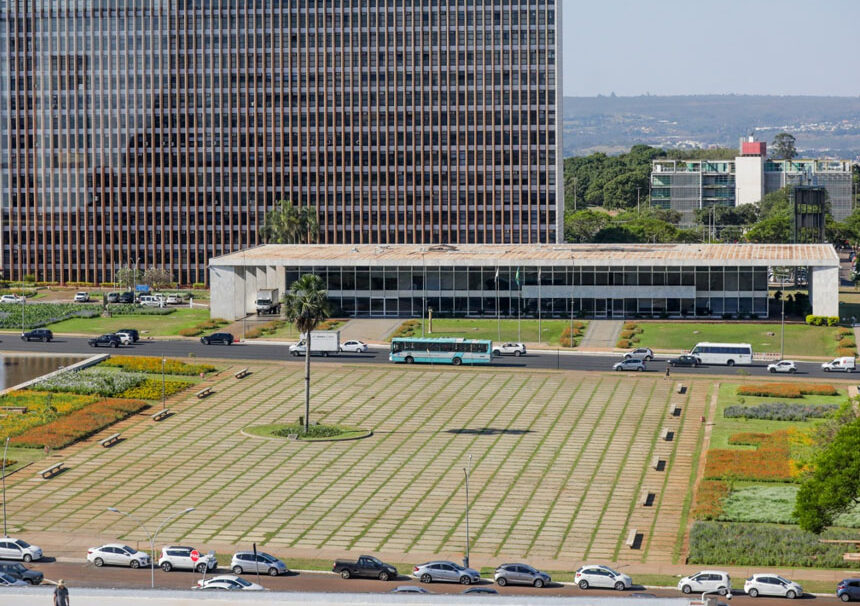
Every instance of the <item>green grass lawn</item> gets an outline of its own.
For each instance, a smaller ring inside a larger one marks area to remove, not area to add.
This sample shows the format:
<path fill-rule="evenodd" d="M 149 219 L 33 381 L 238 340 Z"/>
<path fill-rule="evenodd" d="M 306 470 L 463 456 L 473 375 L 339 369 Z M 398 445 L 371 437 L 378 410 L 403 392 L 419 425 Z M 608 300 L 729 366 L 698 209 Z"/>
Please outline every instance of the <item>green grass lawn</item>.
<path fill-rule="evenodd" d="M 638 346 L 646 346 L 656 349 L 679 350 L 689 350 L 697 343 L 703 341 L 737 343 L 751 343 L 754 352 L 780 352 L 780 324 L 707 323 L 665 322 L 648 322 L 638 321 L 637 324 L 643 329 Z M 818 327 L 801 324 L 785 324 L 785 353 L 786 357 L 799 355 L 808 356 L 834 357 L 837 344 L 835 327 Z"/>
<path fill-rule="evenodd" d="M 134 328 L 140 331 L 141 336 L 177 336 L 180 330 L 209 319 L 209 309 L 197 308 L 192 309 L 184 308 L 167 315 L 121 315 L 108 318 L 97 317 L 88 319 L 76 318 L 66 320 L 50 325 L 49 328 L 56 333 L 70 333 L 91 334 L 95 335 L 113 332 L 122 328 Z"/>
<path fill-rule="evenodd" d="M 489 339 L 495 342 L 506 341 L 538 342 L 538 319 L 524 319 L 519 322 L 515 319 L 502 319 L 500 323 L 494 319 L 456 319 L 448 318 L 438 319 L 434 318 L 432 323 L 433 333 L 429 335 L 429 323 L 425 322 L 425 336 L 440 337 L 458 337 L 476 339 Z M 570 320 L 541 320 L 542 343 L 550 345 L 559 345 L 561 335 L 565 328 L 570 327 Z M 416 332 L 420 337 L 421 331 L 420 326 Z M 498 331 L 501 325 L 501 337 Z"/>

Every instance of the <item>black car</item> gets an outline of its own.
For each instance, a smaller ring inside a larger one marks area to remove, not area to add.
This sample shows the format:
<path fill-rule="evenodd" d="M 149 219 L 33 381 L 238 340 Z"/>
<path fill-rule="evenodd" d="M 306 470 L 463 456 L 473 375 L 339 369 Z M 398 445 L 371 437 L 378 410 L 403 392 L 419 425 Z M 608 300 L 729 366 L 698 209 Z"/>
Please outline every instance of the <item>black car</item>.
<path fill-rule="evenodd" d="M 117 302 L 123 304 L 133 304 L 135 301 L 135 296 L 133 292 L 127 291 L 119 294 Z"/>
<path fill-rule="evenodd" d="M 44 574 L 39 571 L 29 569 L 22 564 L 17 562 L 14 563 L 4 562 L 0 564 L 0 573 L 4 573 L 15 578 L 23 580 L 32 585 L 39 585 L 43 580 Z"/>
<path fill-rule="evenodd" d="M 40 329 L 35 329 L 28 332 L 22 333 L 21 338 L 24 341 L 35 341 L 50 342 L 53 338 L 52 330 L 42 328 Z"/>
<path fill-rule="evenodd" d="M 139 342 L 139 334 L 138 330 L 134 329 L 121 329 L 116 331 L 118 333 L 126 333 L 132 338 L 132 342 Z"/>
<path fill-rule="evenodd" d="M 680 355 L 682 356 L 668 360 L 668 364 L 673 367 L 678 366 L 698 367 L 701 363 L 700 359 L 695 356 L 691 355 Z"/>
<path fill-rule="evenodd" d="M 92 347 L 111 347 L 118 348 L 121 344 L 121 340 L 116 334 L 105 334 L 88 340 L 88 344 Z"/>
<path fill-rule="evenodd" d="M 475 594 L 494 595 L 498 595 L 498 591 L 492 588 L 488 587 L 473 587 L 463 591 L 462 594 Z"/>
<path fill-rule="evenodd" d="M 213 333 L 213 334 L 206 336 L 201 337 L 201 343 L 208 345 L 213 344 L 219 344 L 230 345 L 233 343 L 234 339 L 233 335 L 229 333 Z"/>

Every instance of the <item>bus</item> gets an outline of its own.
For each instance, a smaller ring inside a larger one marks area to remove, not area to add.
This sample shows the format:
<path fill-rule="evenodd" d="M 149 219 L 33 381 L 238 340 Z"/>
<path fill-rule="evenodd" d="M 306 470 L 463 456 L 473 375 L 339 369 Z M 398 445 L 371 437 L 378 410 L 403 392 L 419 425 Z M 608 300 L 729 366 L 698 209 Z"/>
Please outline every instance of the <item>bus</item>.
<path fill-rule="evenodd" d="M 691 350 L 690 354 L 698 358 L 704 364 L 714 364 L 732 366 L 737 364 L 746 365 L 752 364 L 753 356 L 752 348 L 750 344 L 737 343 L 720 343 L 700 342 Z"/>
<path fill-rule="evenodd" d="M 475 340 L 460 338 L 392 338 L 389 360 L 393 362 L 449 364 L 457 366 L 461 364 L 490 364 L 492 356 L 492 340 Z"/>

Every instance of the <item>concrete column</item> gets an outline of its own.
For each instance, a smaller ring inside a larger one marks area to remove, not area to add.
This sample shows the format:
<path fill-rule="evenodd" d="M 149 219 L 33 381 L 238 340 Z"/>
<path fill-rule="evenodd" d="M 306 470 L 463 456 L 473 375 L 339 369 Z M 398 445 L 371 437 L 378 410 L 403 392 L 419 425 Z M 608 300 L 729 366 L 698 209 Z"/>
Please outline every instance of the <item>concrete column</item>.
<path fill-rule="evenodd" d="M 813 315 L 828 316 L 839 316 L 839 267 L 812 267 L 809 282 L 810 299 Z"/>
<path fill-rule="evenodd" d="M 210 318 L 222 318 L 232 321 L 242 317 L 242 306 L 243 280 L 241 267 L 210 267 Z"/>

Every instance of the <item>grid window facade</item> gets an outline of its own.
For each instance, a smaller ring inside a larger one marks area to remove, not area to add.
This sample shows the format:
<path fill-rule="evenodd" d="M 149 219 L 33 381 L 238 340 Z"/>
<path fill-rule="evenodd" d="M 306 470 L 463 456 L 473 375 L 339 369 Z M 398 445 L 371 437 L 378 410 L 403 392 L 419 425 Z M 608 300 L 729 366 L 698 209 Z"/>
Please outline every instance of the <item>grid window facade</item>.
<path fill-rule="evenodd" d="M 555 243 L 561 231 L 560 130 L 556 0 L 177 0 L 0 0 L 0 193 L 4 274 L 16 280 L 30 273 L 45 281 L 109 282 L 122 264 L 165 267 L 180 283 L 207 282 L 207 259 L 257 244 L 265 213 L 283 198 L 316 210 L 322 243 Z"/>

